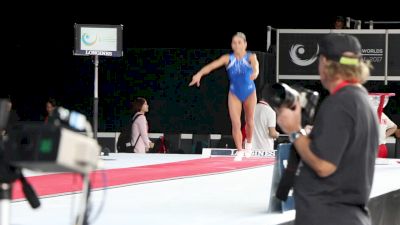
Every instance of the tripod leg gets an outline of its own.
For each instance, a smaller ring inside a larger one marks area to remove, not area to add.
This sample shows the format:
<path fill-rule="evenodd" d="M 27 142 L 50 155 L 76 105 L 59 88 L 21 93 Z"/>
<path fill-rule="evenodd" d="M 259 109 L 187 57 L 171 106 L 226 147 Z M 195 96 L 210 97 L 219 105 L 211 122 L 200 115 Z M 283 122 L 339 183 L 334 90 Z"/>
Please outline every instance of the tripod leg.
<path fill-rule="evenodd" d="M 10 183 L 0 183 L 0 225 L 9 225 L 10 223 L 10 217 L 11 199 L 11 189 L 12 187 Z"/>
<path fill-rule="evenodd" d="M 81 207 L 80 212 L 78 216 L 77 225 L 88 225 L 88 205 L 90 193 L 90 188 L 91 190 L 90 183 L 90 178 L 88 174 L 86 174 L 82 176 L 83 180 L 83 188 L 81 198 Z"/>

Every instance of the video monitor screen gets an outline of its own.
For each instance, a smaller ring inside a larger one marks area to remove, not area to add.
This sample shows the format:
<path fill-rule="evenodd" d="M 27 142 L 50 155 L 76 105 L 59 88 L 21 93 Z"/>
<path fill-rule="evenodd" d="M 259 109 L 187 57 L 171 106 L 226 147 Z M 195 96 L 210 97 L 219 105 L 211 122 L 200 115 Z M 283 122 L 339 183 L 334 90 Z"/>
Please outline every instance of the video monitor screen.
<path fill-rule="evenodd" d="M 89 25 L 75 24 L 75 46 L 74 55 L 96 55 L 103 56 L 120 57 L 123 55 L 122 46 L 122 25 Z"/>

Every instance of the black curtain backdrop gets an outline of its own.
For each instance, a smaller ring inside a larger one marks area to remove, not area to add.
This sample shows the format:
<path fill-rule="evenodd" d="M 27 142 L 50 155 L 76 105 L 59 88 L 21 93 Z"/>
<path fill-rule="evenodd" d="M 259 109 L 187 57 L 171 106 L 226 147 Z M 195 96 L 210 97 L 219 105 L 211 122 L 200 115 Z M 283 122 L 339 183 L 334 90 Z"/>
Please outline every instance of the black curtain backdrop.
<path fill-rule="evenodd" d="M 119 131 L 129 120 L 131 116 L 131 102 L 137 97 L 147 98 L 150 108 L 147 115 L 151 132 L 194 133 L 212 133 L 231 134 L 231 128 L 227 104 L 227 99 L 229 82 L 225 68 L 218 69 L 203 78 L 200 87 L 188 87 L 191 77 L 205 65 L 223 54 L 230 53 L 229 49 L 195 49 L 173 48 L 168 49 L 152 48 L 133 48 L 125 50 L 123 58 L 100 57 L 99 70 L 99 132 L 112 132 Z M 55 98 L 61 106 L 84 113 L 92 122 L 94 86 L 94 71 L 93 58 L 89 56 L 70 56 L 70 58 L 50 58 L 46 61 L 38 61 L 28 62 L 28 69 L 19 65 L 13 68 L 23 73 L 25 77 L 17 77 L 9 81 L 12 88 L 21 83 L 25 84 L 22 89 L 10 89 L 6 92 L 11 93 L 14 108 L 22 120 L 31 121 L 38 121 L 43 120 L 45 113 L 45 104 L 47 96 Z M 260 65 L 260 74 L 256 82 L 258 94 L 269 79 L 266 74 L 267 60 L 266 53 L 256 52 Z M 40 77 L 40 71 L 43 66 L 54 70 L 54 76 Z M 2 90 L 7 90 L 6 84 Z"/>

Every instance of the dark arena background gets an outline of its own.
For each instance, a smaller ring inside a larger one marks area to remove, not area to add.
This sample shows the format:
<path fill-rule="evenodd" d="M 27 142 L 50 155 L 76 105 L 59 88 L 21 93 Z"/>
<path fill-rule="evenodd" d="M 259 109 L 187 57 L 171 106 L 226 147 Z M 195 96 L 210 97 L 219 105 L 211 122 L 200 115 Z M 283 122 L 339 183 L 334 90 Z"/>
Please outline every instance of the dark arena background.
<path fill-rule="evenodd" d="M 148 115 L 150 132 L 205 133 L 214 133 L 229 134 L 231 129 L 227 109 L 228 78 L 224 69 L 217 70 L 204 78 L 200 88 L 189 88 L 188 84 L 192 75 L 207 63 L 230 51 L 230 38 L 236 31 L 243 31 L 247 36 L 249 50 L 257 53 L 260 63 L 261 73 L 256 82 L 258 92 L 266 84 L 275 82 L 275 53 L 274 46 L 266 53 L 267 35 L 267 26 L 281 28 L 330 29 L 336 16 L 325 16 L 321 18 L 310 17 L 283 19 L 268 16 L 254 23 L 239 22 L 235 23 L 228 22 L 221 24 L 210 19 L 197 19 L 183 24 L 180 17 L 163 17 L 150 21 L 138 20 L 139 16 L 118 18 L 109 18 L 98 16 L 60 16 L 54 15 L 39 17 L 16 18 L 14 25 L 7 25 L 11 35 L 7 43 L 7 59 L 3 59 L 4 66 L 0 91 L 2 96 L 10 95 L 14 108 L 22 121 L 42 121 L 45 114 L 45 102 L 50 96 L 67 108 L 77 110 L 91 118 L 93 113 L 93 86 L 94 73 L 93 58 L 86 56 L 74 56 L 72 52 L 74 47 L 74 24 L 123 24 L 123 46 L 124 56 L 120 58 L 100 57 L 99 70 L 99 132 L 116 132 L 128 121 L 130 116 L 130 102 L 136 97 L 145 97 L 151 106 Z M 399 124 L 399 104 L 398 82 L 391 81 L 386 85 L 380 81 L 370 81 L 366 85 L 369 90 L 375 92 L 395 92 L 397 97 L 391 98 L 385 112 Z M 295 82 L 320 92 L 323 96 L 327 94 L 317 80 L 297 80 Z M 396 18 L 370 17 L 355 17 L 363 21 L 372 20 L 392 20 Z M 380 27 L 396 28 L 395 24 Z M 276 39 L 273 33 L 272 38 L 273 46 Z M 362 23 L 363 29 L 367 29 L 368 25 Z M 51 17 L 55 21 L 48 22 Z"/>

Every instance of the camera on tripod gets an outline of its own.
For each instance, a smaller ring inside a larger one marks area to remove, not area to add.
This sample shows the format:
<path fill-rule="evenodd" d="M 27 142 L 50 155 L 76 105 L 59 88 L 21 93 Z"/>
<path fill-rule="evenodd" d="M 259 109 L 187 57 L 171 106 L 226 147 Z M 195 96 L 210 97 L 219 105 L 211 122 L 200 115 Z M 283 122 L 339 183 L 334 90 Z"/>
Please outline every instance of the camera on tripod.
<path fill-rule="evenodd" d="M 303 87 L 297 86 L 290 87 L 290 86 L 284 83 L 275 83 L 268 89 L 267 96 L 263 96 L 268 102 L 271 106 L 276 111 L 280 108 L 284 107 L 294 109 L 298 100 L 302 109 L 302 126 L 311 125 L 313 122 L 314 117 L 319 98 L 319 93 L 315 91 L 310 90 Z"/>
<path fill-rule="evenodd" d="M 13 166 L 46 172 L 75 172 L 83 174 L 87 174 L 97 168 L 98 157 L 100 152 L 100 146 L 96 140 L 84 134 L 84 130 L 89 136 L 92 132 L 85 116 L 74 111 L 70 111 L 61 107 L 57 107 L 50 120 L 53 124 L 21 124 L 13 127 L 9 132 L 4 151 L 5 160 Z"/>
<path fill-rule="evenodd" d="M 83 183 L 83 189 L 81 209 L 78 219 L 78 224 L 87 224 L 87 202 L 89 198 L 90 188 L 90 180 L 89 176 L 90 172 L 96 169 L 98 165 L 100 151 L 100 147 L 97 140 L 93 139 L 93 134 L 91 125 L 83 114 L 74 111 L 70 111 L 61 107 L 56 108 L 50 117 L 48 124 L 19 124 L 7 127 L 10 107 L 7 100 L 0 99 L 0 225 L 8 225 L 10 222 L 10 205 L 12 197 L 12 190 L 13 182 L 17 180 L 21 181 L 23 191 L 32 208 L 36 208 L 41 205 L 34 190 L 22 173 L 22 168 L 37 170 L 44 172 L 74 172 L 82 175 Z"/>

